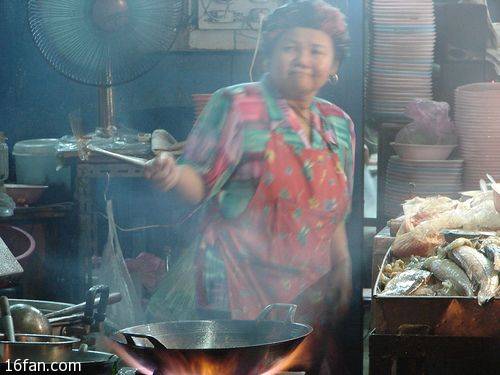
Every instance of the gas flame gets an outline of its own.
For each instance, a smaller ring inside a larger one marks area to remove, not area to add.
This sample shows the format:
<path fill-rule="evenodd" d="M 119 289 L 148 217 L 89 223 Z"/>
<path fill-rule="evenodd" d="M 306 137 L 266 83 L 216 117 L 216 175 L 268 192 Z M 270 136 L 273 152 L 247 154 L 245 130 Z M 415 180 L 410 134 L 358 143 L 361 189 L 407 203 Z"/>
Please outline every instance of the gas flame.
<path fill-rule="evenodd" d="M 311 356 L 312 352 L 311 348 L 312 340 L 310 335 L 288 355 L 276 361 L 269 370 L 265 371 L 262 375 L 273 375 L 292 370 L 295 368 L 306 368 L 311 362 Z"/>
<path fill-rule="evenodd" d="M 217 360 L 205 355 L 198 354 L 193 358 L 188 359 L 188 358 L 178 355 L 174 356 L 169 356 L 169 358 L 165 360 L 166 364 L 160 369 L 159 374 L 164 375 L 228 375 L 237 373 L 238 360 L 238 356 L 235 355 L 223 360 Z"/>
<path fill-rule="evenodd" d="M 126 365 L 137 369 L 141 374 L 148 375 L 158 374 L 165 375 L 232 375 L 238 373 L 241 357 L 237 350 L 234 355 L 222 358 L 198 353 L 194 356 L 188 358 L 178 353 L 174 355 L 167 355 L 161 359 L 162 363 L 159 369 L 155 369 L 153 365 L 145 365 L 143 360 L 139 359 L 124 346 L 108 339 L 106 343 L 111 351 L 117 355 L 124 361 Z M 253 367 L 247 375 L 275 375 L 298 368 L 302 369 L 307 367 L 311 360 L 311 341 L 307 337 L 303 342 L 294 349 L 291 353 L 270 363 L 272 354 L 268 352 L 261 362 L 249 367 Z"/>
<path fill-rule="evenodd" d="M 138 370 L 141 374 L 146 375 L 153 375 L 155 369 L 146 366 L 122 346 L 108 338 L 105 338 L 105 343 L 111 352 L 115 353 L 119 357 L 124 361 L 126 365 L 134 368 Z"/>

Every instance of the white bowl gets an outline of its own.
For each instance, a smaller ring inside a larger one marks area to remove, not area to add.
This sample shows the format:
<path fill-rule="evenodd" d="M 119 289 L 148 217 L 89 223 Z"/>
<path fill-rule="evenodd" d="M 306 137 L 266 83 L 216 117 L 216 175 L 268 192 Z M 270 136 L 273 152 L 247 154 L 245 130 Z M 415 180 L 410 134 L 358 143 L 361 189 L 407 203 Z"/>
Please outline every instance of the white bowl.
<path fill-rule="evenodd" d="M 399 157 L 403 160 L 418 160 L 422 161 L 433 160 L 446 160 L 457 146 L 458 145 L 432 145 L 410 144 L 404 144 L 393 142 L 391 142 L 391 145 L 395 150 Z"/>

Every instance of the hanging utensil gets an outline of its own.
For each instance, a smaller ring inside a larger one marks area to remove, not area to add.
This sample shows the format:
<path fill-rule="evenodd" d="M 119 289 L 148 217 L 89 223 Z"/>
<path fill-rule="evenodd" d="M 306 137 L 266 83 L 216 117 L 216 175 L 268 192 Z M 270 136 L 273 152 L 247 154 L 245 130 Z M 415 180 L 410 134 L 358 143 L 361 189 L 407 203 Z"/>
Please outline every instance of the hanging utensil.
<path fill-rule="evenodd" d="M 49 319 L 59 317 L 64 317 L 81 313 L 85 310 L 86 302 L 82 302 L 82 303 L 72 306 L 56 311 L 51 312 L 44 315 Z M 110 293 L 107 303 L 108 306 L 117 303 L 121 301 L 122 297 L 120 293 Z M 100 301 L 100 297 L 96 297 L 94 301 L 94 305 L 99 305 Z"/>
<path fill-rule="evenodd" d="M 13 320 L 11 315 L 9 301 L 6 296 L 0 296 L 0 310 L 2 321 L 3 328 L 7 339 L 10 342 L 15 342 L 15 334 Z"/>
<path fill-rule="evenodd" d="M 109 151 L 93 145 L 89 144 L 85 146 L 82 146 L 87 148 L 83 152 L 89 153 L 91 151 L 103 155 L 108 156 L 140 167 L 144 167 L 148 160 L 141 158 L 125 155 Z"/>
<path fill-rule="evenodd" d="M 103 285 L 96 285 L 89 289 L 84 307 L 84 312 L 75 314 L 55 317 L 50 318 L 49 321 L 52 326 L 62 326 L 82 324 L 87 326 L 89 331 L 91 326 L 98 325 L 105 321 L 106 315 L 106 309 L 108 304 L 109 288 Z M 96 298 L 99 294 L 100 298 Z"/>
<path fill-rule="evenodd" d="M 122 154 L 106 150 L 102 148 L 91 144 L 91 139 L 90 139 L 84 135 L 82 119 L 79 111 L 74 111 L 68 115 L 72 132 L 75 138 L 79 158 L 83 161 L 88 160 L 90 153 L 93 152 L 132 164 L 140 167 L 144 167 L 148 160 L 146 159 Z M 156 153 L 163 152 L 170 152 L 173 154 L 179 154 L 183 145 L 170 144 L 173 138 L 169 133 L 164 130 L 159 129 L 154 131 L 151 137 L 151 145 L 152 151 Z"/>

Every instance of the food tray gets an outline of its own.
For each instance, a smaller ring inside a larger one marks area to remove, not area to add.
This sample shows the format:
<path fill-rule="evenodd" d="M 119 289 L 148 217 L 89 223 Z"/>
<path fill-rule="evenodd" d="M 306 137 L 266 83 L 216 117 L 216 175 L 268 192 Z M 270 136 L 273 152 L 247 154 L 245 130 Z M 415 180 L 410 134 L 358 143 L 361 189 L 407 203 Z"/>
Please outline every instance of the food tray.
<path fill-rule="evenodd" d="M 395 334 L 400 333 L 412 327 L 416 330 L 422 329 L 427 333 L 436 335 L 482 337 L 500 337 L 500 298 L 497 297 L 483 306 L 478 306 L 477 296 L 458 296 L 454 297 L 446 296 L 387 296 L 379 295 L 381 290 L 380 285 L 381 273 L 385 266 L 393 260 L 390 247 L 385 256 L 374 286 L 372 300 L 372 325 L 376 333 Z"/>

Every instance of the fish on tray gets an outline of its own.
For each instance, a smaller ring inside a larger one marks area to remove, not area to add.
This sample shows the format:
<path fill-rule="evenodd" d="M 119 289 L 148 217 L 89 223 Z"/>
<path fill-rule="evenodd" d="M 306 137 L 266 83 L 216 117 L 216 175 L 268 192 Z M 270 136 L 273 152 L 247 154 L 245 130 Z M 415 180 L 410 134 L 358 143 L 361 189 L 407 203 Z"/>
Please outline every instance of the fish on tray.
<path fill-rule="evenodd" d="M 474 288 L 472 283 L 465 272 L 456 264 L 452 261 L 448 259 L 444 259 L 435 256 L 427 258 L 424 262 L 423 267 L 434 275 L 438 279 L 443 282 L 448 281 L 450 282 L 453 288 L 459 295 L 466 296 L 470 296 L 474 295 Z"/>
<path fill-rule="evenodd" d="M 495 271 L 500 272 L 500 237 L 491 237 L 482 241 L 481 250 L 487 258 L 493 262 L 493 266 Z"/>
<path fill-rule="evenodd" d="M 483 305 L 490 300 L 495 297 L 496 292 L 499 285 L 499 280 L 497 272 L 494 270 L 493 265 L 484 255 L 474 248 L 468 240 L 460 238 L 454 241 L 446 247 L 448 257 L 461 267 L 475 286 L 479 287 L 478 296 L 478 301 L 479 305 Z"/>
<path fill-rule="evenodd" d="M 387 296 L 410 295 L 429 280 L 431 276 L 431 272 L 425 270 L 415 269 L 409 269 L 399 273 L 390 280 L 387 283 L 383 291 L 379 295 Z"/>

